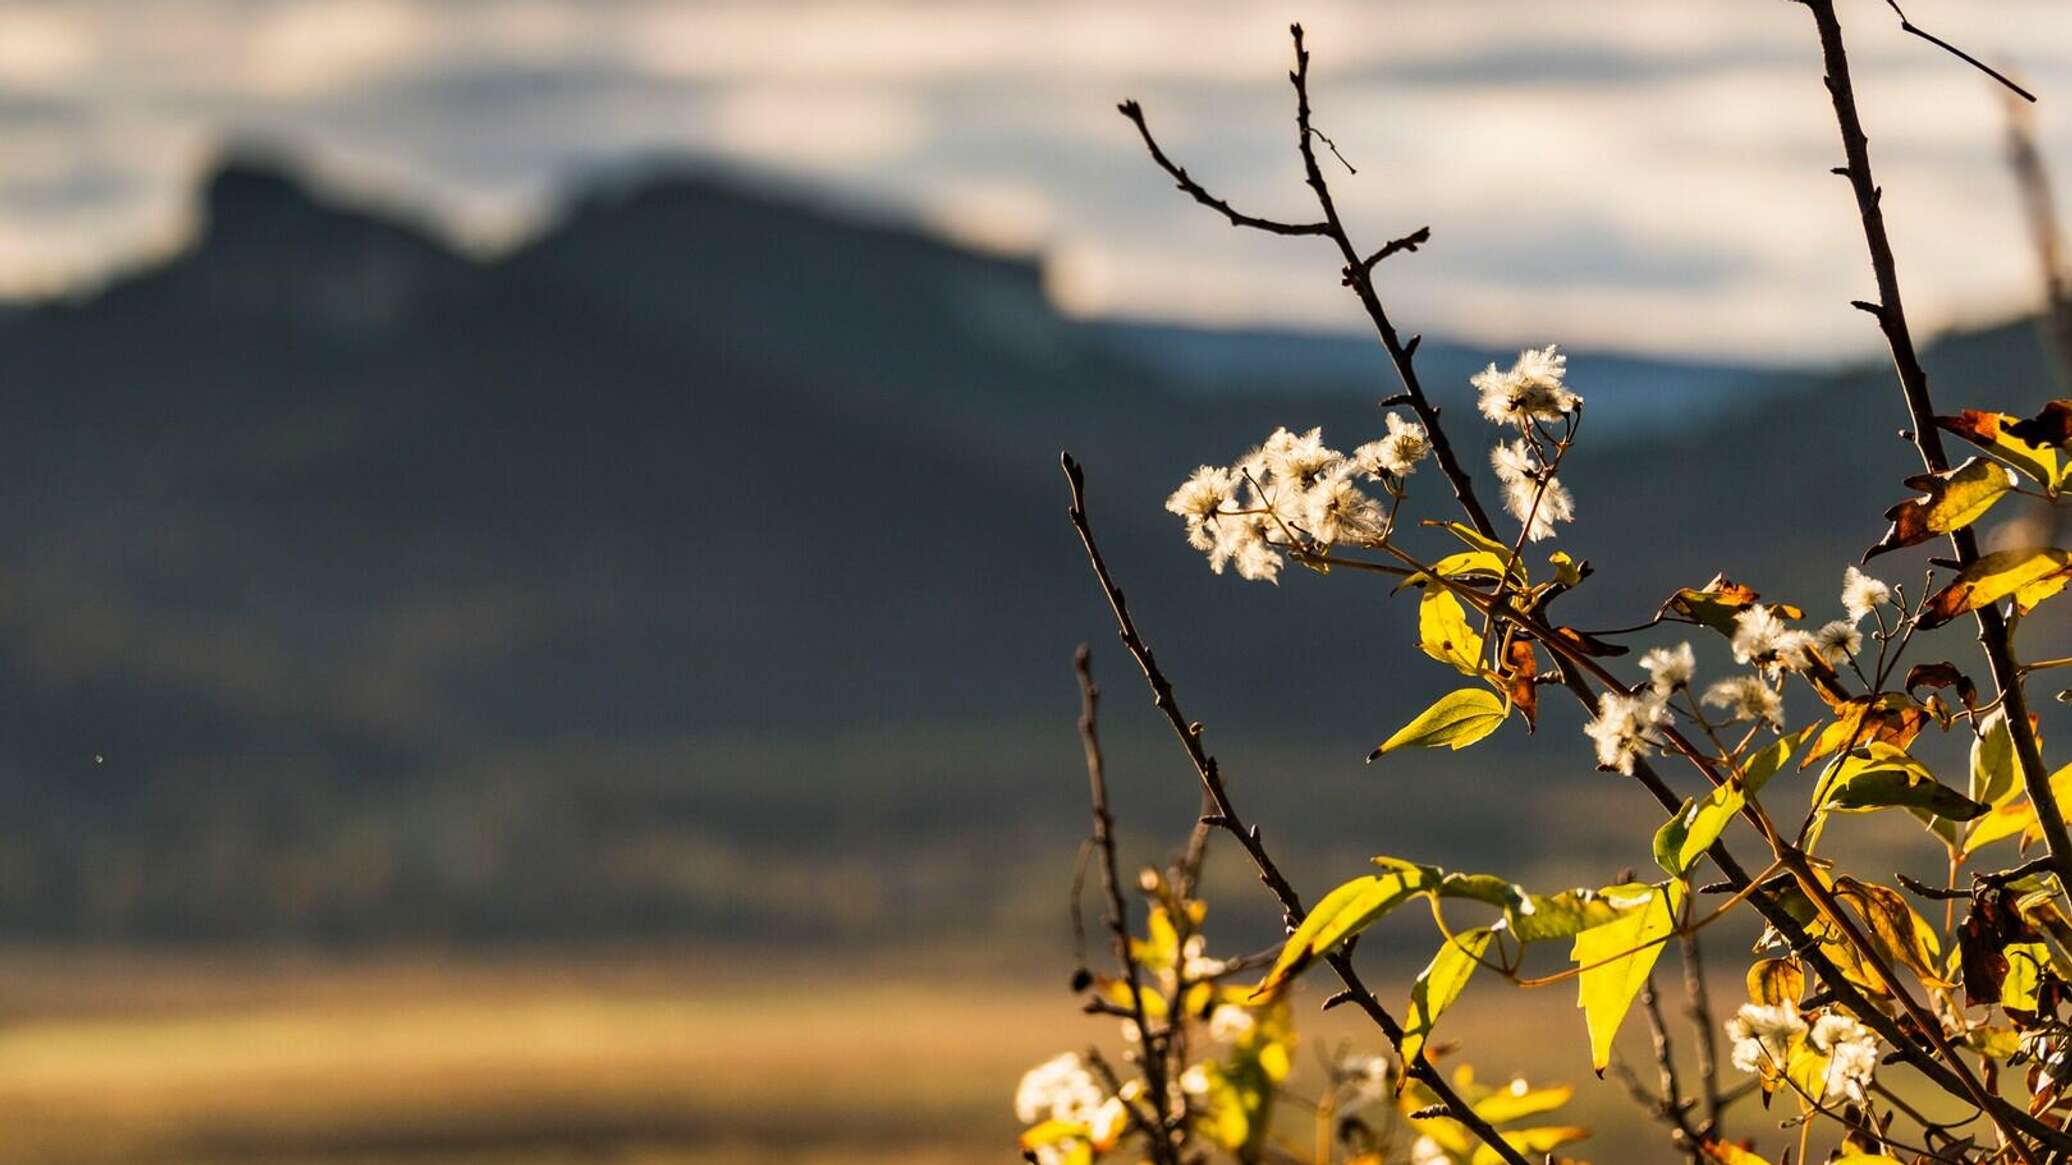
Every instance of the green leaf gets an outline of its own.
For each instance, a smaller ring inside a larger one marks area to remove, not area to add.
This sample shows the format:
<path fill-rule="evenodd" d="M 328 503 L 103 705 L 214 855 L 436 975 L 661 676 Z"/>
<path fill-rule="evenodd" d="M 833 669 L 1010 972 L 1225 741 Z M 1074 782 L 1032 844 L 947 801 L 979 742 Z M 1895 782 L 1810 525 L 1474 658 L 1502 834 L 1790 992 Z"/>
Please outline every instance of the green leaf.
<path fill-rule="evenodd" d="M 1484 640 L 1469 624 L 1462 604 L 1451 592 L 1435 584 L 1426 587 L 1419 604 L 1420 649 L 1430 657 L 1453 667 L 1465 675 L 1476 678 L 1483 673 L 1480 664 Z"/>
<path fill-rule="evenodd" d="M 1415 1063 L 1439 1017 L 1459 996 L 1494 938 L 1495 932 L 1489 927 L 1477 927 L 1456 934 L 1443 944 L 1428 966 L 1418 975 L 1413 985 L 1400 1048 L 1405 1064 Z"/>
<path fill-rule="evenodd" d="M 2043 942 L 2032 941 L 2010 943 L 2001 950 L 2007 962 L 2007 972 L 2002 981 L 1999 1002 L 2006 1009 L 2034 1013 L 2039 1007 L 2038 993 L 2041 987 L 2043 972 L 2050 959 L 2048 946 Z"/>
<path fill-rule="evenodd" d="M 1816 725 L 1810 725 L 1794 733 L 1780 738 L 1748 759 L 1742 770 L 1741 783 L 1747 796 L 1755 796 L 1788 762 L 1797 746 L 1818 729 Z"/>
<path fill-rule="evenodd" d="M 1673 878 L 1684 878 L 1745 804 L 1744 793 L 1731 782 L 1716 787 L 1701 798 L 1688 799 L 1681 810 L 1657 831 L 1654 841 L 1654 855 L 1658 864 Z"/>
<path fill-rule="evenodd" d="M 2004 709 L 1996 709 L 1980 723 L 1978 735 L 1971 747 L 1969 796 L 1972 800 L 1997 807 L 2020 790 L 2013 741 Z"/>
<path fill-rule="evenodd" d="M 1515 937 L 1522 942 L 1544 941 L 1574 937 L 1583 931 L 1607 924 L 1646 904 L 1632 895 L 1619 893 L 1621 886 L 1604 890 L 1579 888 L 1548 895 L 1531 895 L 1524 904 L 1511 908 L 1506 923 Z"/>
<path fill-rule="evenodd" d="M 1964 613 L 2012 598 L 2019 612 L 2025 613 L 2072 582 L 2072 553 L 2056 548 L 2006 550 L 1986 555 L 1966 569 L 1927 602 L 1918 625 L 1922 630 L 1936 628 Z"/>
<path fill-rule="evenodd" d="M 1435 868 L 1378 858 L 1391 863 L 1386 872 L 1352 880 L 1332 890 L 1316 903 L 1284 944 L 1277 961 L 1255 990 L 1255 995 L 1270 997 L 1314 960 L 1334 950 L 1346 940 L 1408 900 L 1437 886 L 1443 875 Z"/>
<path fill-rule="evenodd" d="M 1975 456 L 1958 468 L 1942 473 L 1921 474 L 1906 479 L 1904 485 L 1927 496 L 1900 502 L 1886 511 L 1885 516 L 1892 524 L 1883 538 L 1863 555 L 1865 561 L 1889 551 L 1916 545 L 1968 526 L 1980 518 L 2016 484 L 2013 472 L 1989 459 Z"/>
<path fill-rule="evenodd" d="M 1493 733 L 1503 722 L 1509 712 L 1505 702 L 1486 689 L 1461 689 L 1444 696 L 1369 754 L 1370 761 L 1402 747 L 1446 747 L 1457 750 L 1468 747 Z"/>
<path fill-rule="evenodd" d="M 1843 760 L 1820 805 L 1820 812 L 1867 812 L 1896 807 L 1922 810 L 1955 821 L 1968 821 L 1987 812 L 1988 807 L 1938 782 L 1918 760 L 1892 747 L 1873 742 L 1862 755 L 1853 755 Z"/>
<path fill-rule="evenodd" d="M 1634 899 L 1636 909 L 1611 923 L 1581 932 L 1575 939 L 1571 957 L 1579 968 L 1578 1005 L 1585 1013 L 1594 1070 L 1601 1076 L 1609 1063 L 1612 1040 L 1662 950 L 1662 942 L 1676 927 L 1675 915 L 1683 894 L 1683 882 L 1671 881 L 1661 885 L 1633 884 L 1610 888 L 1606 893 Z"/>

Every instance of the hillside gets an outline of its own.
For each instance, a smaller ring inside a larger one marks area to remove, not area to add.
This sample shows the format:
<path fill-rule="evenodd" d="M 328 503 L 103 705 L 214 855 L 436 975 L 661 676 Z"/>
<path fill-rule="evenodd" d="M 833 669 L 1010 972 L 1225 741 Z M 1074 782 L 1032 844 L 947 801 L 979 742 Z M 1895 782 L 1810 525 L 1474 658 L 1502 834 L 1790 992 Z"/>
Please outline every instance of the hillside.
<path fill-rule="evenodd" d="M 1323 852 L 1405 845 L 1464 864 L 1499 851 L 1533 862 L 1549 792 L 1600 782 L 1560 711 L 1553 739 L 1504 741 L 1474 774 L 1422 757 L 1380 773 L 1358 759 L 1438 681 L 1401 660 L 1407 606 L 1361 605 L 1341 579 L 1294 578 L 1276 591 L 1209 577 L 1158 511 L 1165 490 L 1198 461 L 1231 456 L 1276 424 L 1321 424 L 1350 443 L 1372 427 L 1385 371 L 1344 340 L 1073 323 L 1050 311 L 1033 263 L 963 252 L 910 228 L 769 197 L 706 174 L 661 174 L 591 193 L 532 245 L 490 263 L 464 258 L 415 225 L 325 199 L 277 165 L 227 163 L 200 192 L 206 228 L 191 250 L 78 301 L 48 304 L 0 320 L 0 535 L 0 794 L 12 808 L 0 848 L 0 934 L 187 940 L 250 936 L 457 941 L 581 934 L 920 935 L 963 921 L 1053 924 L 1080 814 L 1067 659 L 1076 641 L 1112 642 L 1063 515 L 1055 452 L 1068 445 L 1090 466 L 1097 519 L 1148 629 L 1239 772 L 1270 772 Z M 1845 547 L 1871 542 L 1910 458 L 1905 444 L 1834 425 L 1863 407 L 1899 419 L 1881 371 L 1830 378 L 1583 355 L 1575 379 L 1602 404 L 1572 476 L 1583 509 L 1574 547 L 1610 569 L 1570 613 L 1620 623 L 1720 568 L 1824 603 Z M 1933 362 L 1952 406 L 2047 382 L 2026 325 L 1942 343 Z M 1113 730 L 1125 811 L 1185 815 L 1189 791 L 1134 699 L 1116 699 Z M 1466 422 L 1466 371 L 1495 355 L 1432 340 L 1432 382 Z M 1650 563 L 1613 563 L 1608 549 L 1638 524 L 1660 532 Z M 1459 812 L 1463 788 L 1509 808 L 1472 827 Z M 1782 563 L 1815 544 L 1834 565 L 1799 580 Z M 1111 649 L 1103 670 L 1121 692 L 1131 676 Z"/>

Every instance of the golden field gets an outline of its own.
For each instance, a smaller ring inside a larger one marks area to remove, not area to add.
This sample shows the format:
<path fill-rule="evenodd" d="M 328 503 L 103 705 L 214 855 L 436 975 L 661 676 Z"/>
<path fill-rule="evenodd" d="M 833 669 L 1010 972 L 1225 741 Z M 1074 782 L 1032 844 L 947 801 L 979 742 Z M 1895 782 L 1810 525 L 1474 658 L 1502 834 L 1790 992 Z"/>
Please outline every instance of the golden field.
<path fill-rule="evenodd" d="M 645 950 L 588 955 L 318 957 L 292 954 L 14 953 L 0 956 L 0 1164 L 270 1162 L 285 1165 L 550 1165 L 603 1162 L 649 1165 L 1014 1161 L 1010 1093 L 1021 1069 L 1056 1051 L 1107 1039 L 1113 1025 L 1079 1015 L 1061 982 L 1044 983 L 981 956 L 847 960 L 825 954 Z M 1591 1080 L 1571 992 L 1563 986 L 1525 994 L 1495 983 L 1472 987 L 1441 1031 L 1476 1051 L 1484 1077 L 1563 1078 L 1579 1085 L 1570 1116 L 1601 1130 L 1581 1154 L 1596 1161 L 1673 1160 L 1614 1083 Z M 1349 1038 L 1373 1047 L 1352 1016 L 1311 1014 L 1301 1063 Z M 1386 998 L 1408 981 L 1377 969 L 1371 977 Z M 1738 1131 L 1761 1135 L 1752 1109 Z"/>

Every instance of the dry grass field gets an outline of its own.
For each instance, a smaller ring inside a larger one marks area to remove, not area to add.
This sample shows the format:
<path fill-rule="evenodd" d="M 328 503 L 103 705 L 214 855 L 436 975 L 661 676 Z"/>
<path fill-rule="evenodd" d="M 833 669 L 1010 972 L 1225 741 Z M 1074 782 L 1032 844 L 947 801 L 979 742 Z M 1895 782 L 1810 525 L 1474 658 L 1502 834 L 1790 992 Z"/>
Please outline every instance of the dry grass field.
<path fill-rule="evenodd" d="M 1052 1052 L 1107 1037 L 1110 1025 L 1078 1015 L 1062 986 L 1004 973 L 980 959 L 883 959 L 845 967 L 832 957 L 650 950 L 583 957 L 448 958 L 419 955 L 341 960 L 292 955 L 17 953 L 0 956 L 0 1165 L 269 1162 L 284 1165 L 565 1165 L 764 1165 L 779 1162 L 924 1165 L 1014 1160 L 1009 1094 L 1021 1069 Z M 1484 1077 L 1566 1078 L 1580 1087 L 1571 1115 L 1603 1131 L 1581 1154 L 1598 1162 L 1670 1160 L 1614 1084 L 1590 1080 L 1571 992 L 1559 988 L 1524 995 L 1492 984 L 1471 992 L 1448 1018 L 1449 1033 L 1478 1051 Z M 1360 1032 L 1348 1019 L 1312 1020 L 1302 1060 Z M 1741 1131 L 1760 1133 L 1751 1111 Z"/>

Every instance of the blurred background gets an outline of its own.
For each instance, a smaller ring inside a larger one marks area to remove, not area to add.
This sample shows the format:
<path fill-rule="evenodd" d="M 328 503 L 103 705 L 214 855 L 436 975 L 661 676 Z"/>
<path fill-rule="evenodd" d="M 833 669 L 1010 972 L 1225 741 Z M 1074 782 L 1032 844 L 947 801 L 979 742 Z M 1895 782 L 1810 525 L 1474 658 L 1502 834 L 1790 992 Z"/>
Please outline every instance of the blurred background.
<path fill-rule="evenodd" d="M 1036 1059 L 1110 1034 L 1075 1011 L 1066 892 L 1085 818 L 1070 651 L 1093 643 L 1128 860 L 1161 860 L 1192 821 L 1193 777 L 1141 696 L 1064 518 L 1059 448 L 1087 464 L 1095 523 L 1157 651 L 1292 873 L 1313 894 L 1383 852 L 1561 886 L 1648 864 L 1651 804 L 1593 766 L 1570 707 L 1463 755 L 1362 758 L 1445 682 L 1410 651 L 1414 609 L 1357 580 L 1292 575 L 1278 589 L 1210 576 L 1159 506 L 1174 482 L 1288 424 L 1351 446 L 1374 437 L 1393 379 L 1323 244 L 1238 233 L 1170 188 L 1113 105 L 1138 97 L 1167 149 L 1210 187 L 1257 214 L 1305 218 L 1286 76 L 1290 19 L 1310 29 L 1318 123 L 1350 164 L 1329 175 L 1355 234 L 1373 245 L 1429 224 L 1432 245 L 1384 266 L 1383 291 L 1466 448 L 1484 444 L 1465 378 L 1524 345 L 1565 344 L 1590 418 L 1568 477 L 1581 513 L 1564 544 L 1600 570 L 1568 610 L 1583 625 L 1629 625 L 1722 569 L 1821 618 L 1915 462 L 1875 329 L 1847 303 L 1871 290 L 1806 14 L 1791 3 L 1623 0 L 1580 7 L 1519 0 L 702 3 L 613 0 L 53 0 L 0 5 L 0 571 L 0 1162 L 920 1162 L 1012 1159 L 1012 1083 Z M 2043 318 L 2046 280 L 1998 92 L 1868 0 L 1844 4 L 1879 176 L 1941 407 L 2025 409 L 2064 392 Z M 2072 165 L 2072 11 L 2052 0 L 1913 0 L 1909 16 L 2026 78 L 2043 159 Z M 1520 997 L 1489 987 L 1449 1015 L 1486 1070 L 1588 1079 L 1580 1023 L 1563 988 Z M 1211 863 L 1221 953 L 1258 948 L 1276 933 L 1256 886 L 1226 853 Z M 1428 954 L 1424 937 L 1362 948 L 1395 992 Z M 1933 863 L 1909 827 L 1867 822 L 1853 843 Z M 1604 1124 L 1628 1119 L 1606 1085 L 1583 1102 Z M 1440 516 L 1444 494 L 1420 475 L 1412 506 Z M 2030 621 L 2035 644 L 2063 638 L 2061 613 Z M 1923 650 L 1972 659 L 1960 628 Z M 1560 1034 L 1516 1047 L 1520 1022 Z"/>

